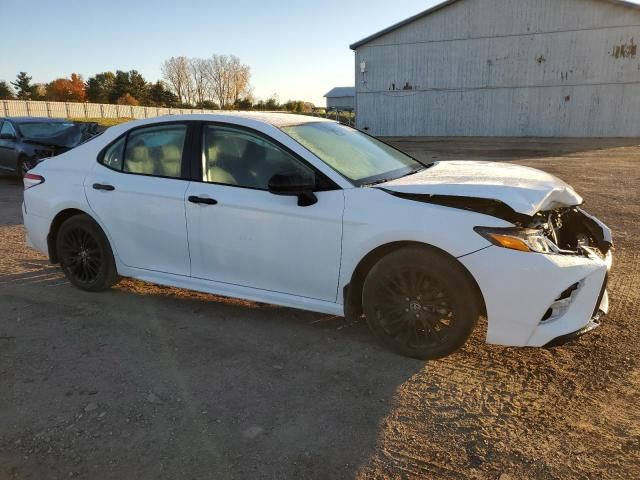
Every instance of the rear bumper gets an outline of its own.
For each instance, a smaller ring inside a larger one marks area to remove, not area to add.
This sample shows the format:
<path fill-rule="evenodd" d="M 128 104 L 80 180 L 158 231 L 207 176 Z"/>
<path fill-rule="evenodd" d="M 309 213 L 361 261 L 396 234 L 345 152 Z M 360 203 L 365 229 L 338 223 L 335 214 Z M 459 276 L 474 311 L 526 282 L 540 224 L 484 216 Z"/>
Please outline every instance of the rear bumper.
<path fill-rule="evenodd" d="M 606 292 L 606 278 L 612 261 L 611 252 L 604 259 L 594 255 L 587 256 L 573 255 L 549 255 L 519 252 L 498 247 L 491 247 L 459 259 L 476 279 L 484 298 L 488 318 L 487 342 L 500 345 L 540 347 L 565 341 L 592 330 L 599 324 L 595 319 L 608 311 L 608 296 Z"/>
<path fill-rule="evenodd" d="M 23 221 L 25 228 L 27 246 L 35 249 L 48 256 L 47 234 L 48 236 L 48 224 L 45 218 L 36 215 L 32 213 L 28 213 L 24 201 L 22 207 Z"/>

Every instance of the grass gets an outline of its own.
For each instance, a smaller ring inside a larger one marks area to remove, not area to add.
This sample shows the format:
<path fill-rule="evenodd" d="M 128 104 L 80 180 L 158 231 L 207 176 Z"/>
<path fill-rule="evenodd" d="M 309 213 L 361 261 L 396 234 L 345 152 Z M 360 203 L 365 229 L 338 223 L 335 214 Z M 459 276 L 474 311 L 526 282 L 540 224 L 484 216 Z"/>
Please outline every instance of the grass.
<path fill-rule="evenodd" d="M 105 127 L 109 127 L 123 123 L 133 120 L 132 118 L 69 118 L 73 121 L 84 122 L 94 122 L 100 125 Z"/>

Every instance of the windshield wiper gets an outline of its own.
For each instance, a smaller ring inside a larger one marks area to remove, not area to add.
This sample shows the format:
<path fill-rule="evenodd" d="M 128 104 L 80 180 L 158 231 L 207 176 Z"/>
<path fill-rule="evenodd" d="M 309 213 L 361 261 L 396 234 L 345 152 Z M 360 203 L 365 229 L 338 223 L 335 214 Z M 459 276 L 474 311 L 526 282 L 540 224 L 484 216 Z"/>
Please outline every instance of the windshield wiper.
<path fill-rule="evenodd" d="M 372 186 L 383 183 L 399 179 L 419 172 L 427 169 L 433 166 L 436 162 L 432 162 L 428 164 L 424 164 L 420 167 L 412 170 L 404 174 L 397 177 L 385 178 L 380 179 L 362 184 L 361 186 L 366 187 Z"/>

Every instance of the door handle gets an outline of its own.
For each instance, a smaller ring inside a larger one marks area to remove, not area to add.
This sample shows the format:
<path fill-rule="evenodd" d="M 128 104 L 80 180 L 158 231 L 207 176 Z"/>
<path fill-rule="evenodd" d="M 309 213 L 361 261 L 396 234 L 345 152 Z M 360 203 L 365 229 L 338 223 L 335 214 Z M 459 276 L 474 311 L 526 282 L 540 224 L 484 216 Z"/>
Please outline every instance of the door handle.
<path fill-rule="evenodd" d="M 214 205 L 218 204 L 217 200 L 210 198 L 195 196 L 189 196 L 188 199 L 189 202 L 197 204 Z"/>
<path fill-rule="evenodd" d="M 111 191 L 115 190 L 115 187 L 111 185 L 106 184 L 94 183 L 93 185 L 93 189 L 107 191 Z"/>

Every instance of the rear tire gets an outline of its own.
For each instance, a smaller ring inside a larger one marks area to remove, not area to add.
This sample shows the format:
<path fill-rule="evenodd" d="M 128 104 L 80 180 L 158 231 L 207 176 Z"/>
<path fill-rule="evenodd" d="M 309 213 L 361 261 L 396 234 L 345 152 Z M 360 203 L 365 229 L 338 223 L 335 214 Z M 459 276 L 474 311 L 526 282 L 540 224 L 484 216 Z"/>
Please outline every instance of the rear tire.
<path fill-rule="evenodd" d="M 98 224 L 88 215 L 83 214 L 71 217 L 63 223 L 57 233 L 56 244 L 57 255 L 60 260 L 61 266 L 66 276 L 72 284 L 81 289 L 89 291 L 99 291 L 108 289 L 118 281 L 118 276 L 114 258 L 108 239 Z"/>
<path fill-rule="evenodd" d="M 464 345 L 474 328 L 481 313 L 481 307 L 475 286 L 462 266 L 454 259 L 434 249 L 416 246 L 403 248 L 385 256 L 372 268 L 365 280 L 363 291 L 363 308 L 370 328 L 376 336 L 392 349 L 402 355 L 423 360 L 442 358 L 454 352 Z"/>

